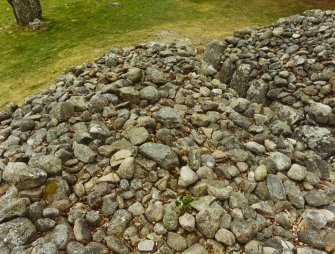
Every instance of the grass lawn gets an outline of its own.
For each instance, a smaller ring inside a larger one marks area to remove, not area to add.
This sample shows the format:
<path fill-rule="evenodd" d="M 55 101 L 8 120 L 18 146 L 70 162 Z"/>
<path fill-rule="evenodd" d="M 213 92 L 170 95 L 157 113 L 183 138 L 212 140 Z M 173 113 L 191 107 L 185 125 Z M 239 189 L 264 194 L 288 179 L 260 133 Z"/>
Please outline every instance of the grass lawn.
<path fill-rule="evenodd" d="M 53 83 L 54 79 L 69 67 L 87 61 L 91 61 L 110 48 L 126 45 L 133 45 L 154 39 L 158 31 L 167 30 L 195 40 L 200 43 L 204 43 L 211 39 L 222 38 L 236 29 L 254 25 L 266 25 L 281 17 L 301 12 L 306 9 L 316 8 L 327 9 L 335 9 L 335 1 L 329 0 L 320 0 L 316 1 L 308 0 L 185 0 L 120 0 L 121 6 L 112 8 L 108 6 L 109 0 L 41 0 L 44 19 L 48 22 L 48 26 L 42 30 L 36 31 L 20 28 L 16 25 L 11 9 L 7 1 L 0 1 L 0 106 L 10 101 L 22 102 L 23 98 Z"/>

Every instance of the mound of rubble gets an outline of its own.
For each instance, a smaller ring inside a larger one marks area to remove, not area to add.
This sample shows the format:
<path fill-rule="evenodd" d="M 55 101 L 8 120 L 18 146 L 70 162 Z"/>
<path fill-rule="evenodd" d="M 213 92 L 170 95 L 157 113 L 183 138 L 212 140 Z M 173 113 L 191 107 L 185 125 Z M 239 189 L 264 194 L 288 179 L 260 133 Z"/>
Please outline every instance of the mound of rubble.
<path fill-rule="evenodd" d="M 335 12 L 314 10 L 303 14 L 281 19 L 271 27 L 249 29 L 237 32 L 221 41 L 210 42 L 205 50 L 195 49 L 181 43 L 153 43 L 111 50 L 93 63 L 73 67 L 68 74 L 60 76 L 57 84 L 40 93 L 26 99 L 22 107 L 12 103 L 0 114 L 1 127 L 0 132 L 0 253 L 41 254 L 69 253 L 74 254 L 125 253 L 190 254 L 224 253 L 271 254 L 283 253 L 314 254 L 335 253 L 335 136 Z"/>

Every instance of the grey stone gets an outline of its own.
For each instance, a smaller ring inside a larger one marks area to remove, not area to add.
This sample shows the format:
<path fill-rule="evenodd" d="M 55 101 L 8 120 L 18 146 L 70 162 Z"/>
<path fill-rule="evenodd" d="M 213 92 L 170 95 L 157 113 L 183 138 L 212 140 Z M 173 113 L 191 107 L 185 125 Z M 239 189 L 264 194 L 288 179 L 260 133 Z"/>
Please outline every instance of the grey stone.
<path fill-rule="evenodd" d="M 216 232 L 215 237 L 215 239 L 219 242 L 224 244 L 228 246 L 233 246 L 236 240 L 235 235 L 230 231 L 226 229 L 222 228 L 221 228 Z"/>
<path fill-rule="evenodd" d="M 181 253 L 184 254 L 208 254 L 208 252 L 205 247 L 198 243 L 197 243 L 195 244 L 194 244 L 183 252 Z"/>
<path fill-rule="evenodd" d="M 250 82 L 250 87 L 248 88 L 246 98 L 251 101 L 254 102 L 264 104 L 266 105 L 268 102 L 267 95 L 269 88 L 269 84 L 266 82 L 260 79 L 261 80 L 254 80 Z"/>
<path fill-rule="evenodd" d="M 310 246 L 315 247 L 319 249 L 323 249 L 325 246 L 323 237 L 321 237 L 320 233 L 316 231 L 304 231 L 302 232 L 298 232 L 298 240 Z"/>
<path fill-rule="evenodd" d="M 164 75 L 164 73 L 153 67 L 150 67 L 146 69 L 146 78 L 150 81 L 156 84 L 161 85 L 166 83 L 166 79 Z"/>
<path fill-rule="evenodd" d="M 176 154 L 169 146 L 161 144 L 151 143 L 150 142 L 144 144 L 139 148 L 139 152 L 146 157 L 153 160 L 159 164 L 162 167 L 166 169 L 173 169 L 178 166 L 179 166 L 179 160 Z"/>
<path fill-rule="evenodd" d="M 158 89 L 153 86 L 147 86 L 140 90 L 140 98 L 146 100 L 150 103 L 153 104 L 159 101 L 161 97 L 161 95 Z"/>
<path fill-rule="evenodd" d="M 304 197 L 299 188 L 295 183 L 289 180 L 288 180 L 284 182 L 284 184 L 285 190 L 288 197 L 288 199 L 295 207 L 300 209 L 305 207 L 305 201 Z"/>
<path fill-rule="evenodd" d="M 48 207 L 44 209 L 43 212 L 43 217 L 48 218 L 54 218 L 59 216 L 60 212 L 57 208 L 52 207 Z"/>
<path fill-rule="evenodd" d="M 37 158 L 35 158 L 30 160 L 29 163 L 32 167 L 36 167 L 41 169 L 47 173 L 49 177 L 50 176 L 53 176 L 61 174 L 62 168 L 62 162 L 60 158 L 55 155 L 42 155 Z"/>
<path fill-rule="evenodd" d="M 118 209 L 113 215 L 108 224 L 107 230 L 107 234 L 109 235 L 122 234 L 127 227 L 128 227 L 132 220 L 132 216 L 127 210 L 123 209 Z"/>
<path fill-rule="evenodd" d="M 266 166 L 263 164 L 262 164 L 256 168 L 254 174 L 254 179 L 257 181 L 262 181 L 266 179 L 264 178 L 266 178 L 268 174 Z"/>
<path fill-rule="evenodd" d="M 66 121 L 73 116 L 74 116 L 75 112 L 74 111 L 74 105 L 69 102 L 59 102 L 61 103 L 57 103 L 56 106 L 55 105 L 50 113 L 52 117 L 57 119 L 59 122 L 63 122 Z"/>
<path fill-rule="evenodd" d="M 10 221 L 0 224 L 0 238 L 3 243 L 4 239 L 6 242 L 6 247 L 10 248 L 14 248 L 16 246 L 21 246 L 29 244 L 35 237 L 37 232 L 36 233 L 36 229 L 34 225 L 31 221 L 26 218 L 17 218 Z"/>
<path fill-rule="evenodd" d="M 36 124 L 34 123 L 36 122 L 31 119 L 23 118 L 20 122 L 20 130 L 24 132 L 27 131 L 33 130 L 34 129 Z"/>
<path fill-rule="evenodd" d="M 72 236 L 72 230 L 70 230 L 69 226 L 68 226 L 64 224 L 59 224 L 55 226 L 52 231 L 47 232 L 47 233 L 45 236 L 46 241 L 51 242 L 52 242 L 56 245 L 58 249 L 65 249 L 70 240 L 70 239 Z"/>
<path fill-rule="evenodd" d="M 53 202 L 60 201 L 68 198 L 70 191 L 69 187 L 66 181 L 61 177 L 55 177 L 53 178 L 49 178 L 46 182 L 43 189 L 43 194 L 42 194 L 45 200 L 52 203 Z"/>
<path fill-rule="evenodd" d="M 312 103 L 308 111 L 308 115 L 314 120 L 318 123 L 323 124 L 327 124 L 331 118 L 333 113 L 332 112 L 332 108 L 329 106 L 322 103 Z"/>
<path fill-rule="evenodd" d="M 247 221 L 243 219 L 234 219 L 231 226 L 231 230 L 234 234 L 236 238 L 239 243 L 246 243 L 253 239 L 253 238 L 257 232 L 256 229 L 256 225 L 250 221 Z"/>
<path fill-rule="evenodd" d="M 250 241 L 245 245 L 245 249 L 244 249 L 246 254 L 263 254 L 263 247 L 261 243 L 262 242 L 260 242 L 256 240 L 252 240 Z"/>
<path fill-rule="evenodd" d="M 172 232 L 168 232 L 167 239 L 167 244 L 172 250 L 180 252 L 183 251 L 187 249 L 187 244 L 186 240 L 182 235 Z"/>
<path fill-rule="evenodd" d="M 86 219 L 89 226 L 94 226 L 98 225 L 98 224 L 100 221 L 100 217 L 98 212 L 94 210 L 93 210 L 86 212 Z"/>
<path fill-rule="evenodd" d="M 142 76 L 142 70 L 138 68 L 130 68 L 126 74 L 125 77 L 135 83 L 141 80 Z"/>
<path fill-rule="evenodd" d="M 97 254 L 107 254 L 109 253 L 109 249 L 104 245 L 100 243 L 96 242 L 91 242 L 86 245 L 86 250 L 88 253 Z"/>
<path fill-rule="evenodd" d="M 229 85 L 232 88 L 238 93 L 240 97 L 246 97 L 248 89 L 249 89 L 250 85 L 249 80 L 249 76 L 252 70 L 251 66 L 248 64 L 241 64 L 236 70 L 232 77 L 232 79 Z"/>
<path fill-rule="evenodd" d="M 176 128 L 181 127 L 183 119 L 184 119 L 184 112 L 177 109 L 172 108 L 168 107 L 163 107 L 157 112 L 155 116 L 156 120 L 160 122 L 165 126 L 168 128 Z"/>
<path fill-rule="evenodd" d="M 77 241 L 83 244 L 86 244 L 90 242 L 91 241 L 91 237 L 90 230 L 88 224 L 86 220 L 82 218 L 77 218 L 79 219 L 76 219 L 73 229 L 74 236 Z"/>
<path fill-rule="evenodd" d="M 39 146 L 40 145 L 45 141 L 47 134 L 46 128 L 45 130 L 44 128 L 42 129 L 36 130 L 34 134 L 28 138 L 27 143 L 30 146 L 34 147 L 34 148 Z"/>
<path fill-rule="evenodd" d="M 306 168 L 302 166 L 297 164 L 293 164 L 287 173 L 287 176 L 293 180 L 297 181 L 301 181 L 305 179 L 307 172 Z"/>
<path fill-rule="evenodd" d="M 285 190 L 283 184 L 281 180 L 278 176 L 271 174 L 270 173 L 267 177 L 267 186 L 272 200 L 276 202 L 277 201 L 281 201 L 286 199 Z"/>
<path fill-rule="evenodd" d="M 259 155 L 263 154 L 265 152 L 265 148 L 264 146 L 257 143 L 253 141 L 250 141 L 244 144 L 247 149 L 252 152 Z"/>
<path fill-rule="evenodd" d="M 52 242 L 48 242 L 50 243 L 45 243 L 39 244 L 34 247 L 31 252 L 31 254 L 56 254 L 58 253 L 57 246 Z"/>
<path fill-rule="evenodd" d="M 33 168 L 22 162 L 9 162 L 5 168 L 2 175 L 2 178 L 6 181 L 13 183 L 16 187 L 17 188 L 21 190 L 24 189 L 28 189 L 35 188 L 40 186 L 45 182 L 47 175 L 44 171 L 38 168 Z"/>
<path fill-rule="evenodd" d="M 123 87 L 119 89 L 120 95 L 120 97 L 124 100 L 128 101 L 133 104 L 135 104 L 139 102 L 139 94 L 138 90 L 137 90 L 133 87 Z"/>
<path fill-rule="evenodd" d="M 179 223 L 183 229 L 190 232 L 194 231 L 195 227 L 195 219 L 193 215 L 188 213 L 184 213 L 183 215 L 179 217 Z"/>
<path fill-rule="evenodd" d="M 118 174 L 120 178 L 128 179 L 132 179 L 133 176 L 135 171 L 135 159 L 134 157 L 130 157 L 125 159 L 121 162 L 121 163 L 117 171 L 117 175 Z"/>
<path fill-rule="evenodd" d="M 163 224 L 166 229 L 170 231 L 173 231 L 177 229 L 178 225 L 178 214 L 174 211 L 167 211 L 169 212 L 165 212 L 163 219 Z"/>
<path fill-rule="evenodd" d="M 182 187 L 187 187 L 191 185 L 197 181 L 198 180 L 198 176 L 191 168 L 187 166 L 183 166 L 180 171 L 180 177 L 179 175 L 178 185 Z"/>
<path fill-rule="evenodd" d="M 204 237 L 208 238 L 212 238 L 214 237 L 216 232 L 219 228 L 220 226 L 220 222 L 219 220 L 221 215 L 219 211 L 215 209 L 210 208 L 206 208 L 202 210 L 196 215 L 196 226 L 199 231 Z"/>
<path fill-rule="evenodd" d="M 112 236 L 107 236 L 104 238 L 109 249 L 113 251 L 113 253 L 120 254 L 128 254 L 130 251 L 128 247 L 125 242 L 124 242 L 116 237 Z"/>
<path fill-rule="evenodd" d="M 297 127 L 295 130 L 295 137 L 299 140 L 305 143 L 309 148 L 313 150 L 318 154 L 324 159 L 325 159 L 334 154 L 335 152 L 335 138 L 327 128 L 324 128 L 315 126 L 303 125 L 304 126 Z"/>
<path fill-rule="evenodd" d="M 95 139 L 105 140 L 106 139 L 111 136 L 111 133 L 109 129 L 104 123 L 100 121 L 92 120 L 89 125 L 89 132 L 91 136 Z"/>
<path fill-rule="evenodd" d="M 147 219 L 151 222 L 157 222 L 163 219 L 164 213 L 163 205 L 162 202 L 158 201 L 157 201 L 153 203 L 149 203 L 149 204 L 145 212 L 145 215 Z"/>
<path fill-rule="evenodd" d="M 53 220 L 48 218 L 44 218 L 42 219 L 38 219 L 35 223 L 36 226 L 39 231 L 45 232 L 51 229 L 55 226 L 56 222 Z"/>
<path fill-rule="evenodd" d="M 142 251 L 144 252 L 148 252 L 153 251 L 155 243 L 154 241 L 150 240 L 143 240 L 138 243 L 138 250 L 142 252 Z"/>
<path fill-rule="evenodd" d="M 75 143 L 73 146 L 74 150 L 74 156 L 81 161 L 85 163 L 90 163 L 94 162 L 96 155 L 96 154 L 92 149 L 85 145 Z"/>
<path fill-rule="evenodd" d="M 140 145 L 144 143 L 144 142 L 148 140 L 149 136 L 149 134 L 147 130 L 143 127 L 133 127 L 126 131 L 126 136 L 130 141 L 133 145 Z"/>
<path fill-rule="evenodd" d="M 72 241 L 70 242 L 69 242 L 66 248 L 66 253 L 69 254 L 86 254 L 87 252 L 87 251 L 84 245 L 78 242 Z"/>
<path fill-rule="evenodd" d="M 224 43 L 223 42 L 218 40 L 214 40 L 214 41 L 209 42 L 206 47 L 204 54 L 204 60 L 211 65 L 217 70 L 220 70 L 221 66 L 221 58 L 226 47 Z"/>
<path fill-rule="evenodd" d="M 20 198 L 18 199 L 14 199 L 7 202 L 3 207 L 1 205 L 0 208 L 0 222 L 11 219 L 15 217 L 22 217 L 27 214 L 28 207 L 27 207 L 30 203 L 29 199 L 25 198 Z"/>
<path fill-rule="evenodd" d="M 145 211 L 143 205 L 139 202 L 138 201 L 128 207 L 128 211 L 134 216 L 138 216 L 144 214 Z"/>
<path fill-rule="evenodd" d="M 329 204 L 331 201 L 324 191 L 320 190 L 310 190 L 312 191 L 308 191 L 304 196 L 305 199 L 308 205 L 316 207 Z"/>
<path fill-rule="evenodd" d="M 194 113 L 196 114 L 192 114 L 191 119 L 193 125 L 197 127 L 205 127 L 209 125 L 210 124 L 210 120 L 208 116 L 206 114 L 202 114 Z"/>
<path fill-rule="evenodd" d="M 278 171 L 283 171 L 288 170 L 291 166 L 291 159 L 284 154 L 279 152 L 272 152 L 271 151 L 270 156 L 273 160 L 275 164 Z"/>

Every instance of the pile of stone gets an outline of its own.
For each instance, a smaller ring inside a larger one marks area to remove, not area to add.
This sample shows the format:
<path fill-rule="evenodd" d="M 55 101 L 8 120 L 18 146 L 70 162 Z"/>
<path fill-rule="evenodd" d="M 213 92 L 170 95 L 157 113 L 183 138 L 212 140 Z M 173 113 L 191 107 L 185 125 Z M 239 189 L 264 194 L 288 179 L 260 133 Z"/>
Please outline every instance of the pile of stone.
<path fill-rule="evenodd" d="M 0 133 L 0 253 L 40 254 L 69 253 L 121 253 L 177 253 L 190 254 L 223 253 L 275 254 L 280 253 L 316 254 L 335 253 L 335 171 L 334 167 L 335 145 L 334 129 L 335 85 L 335 11 L 306 11 L 303 15 L 281 19 L 271 27 L 238 31 L 231 37 L 210 43 L 203 53 L 181 43 L 153 43 L 111 50 L 93 63 L 73 67 L 68 74 L 59 77 L 57 84 L 40 93 L 27 98 L 22 106 L 11 103 L 0 115 L 1 126 Z"/>

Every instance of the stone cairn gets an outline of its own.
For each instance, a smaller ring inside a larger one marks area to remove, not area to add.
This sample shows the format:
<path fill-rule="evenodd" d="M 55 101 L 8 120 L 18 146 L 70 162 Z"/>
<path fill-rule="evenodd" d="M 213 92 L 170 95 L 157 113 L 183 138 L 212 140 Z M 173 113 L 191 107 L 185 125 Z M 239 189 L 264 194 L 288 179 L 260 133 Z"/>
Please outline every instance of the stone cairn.
<path fill-rule="evenodd" d="M 41 254 L 69 253 L 76 254 L 130 253 L 189 254 L 223 253 L 274 254 L 280 253 L 317 254 L 335 253 L 335 171 L 334 167 L 335 145 L 334 129 L 335 125 L 335 11 L 311 10 L 303 14 L 280 19 L 272 26 L 264 28 L 251 28 L 237 32 L 221 41 L 211 41 L 203 51 L 178 43 L 152 43 L 119 49 L 113 49 L 92 63 L 71 68 L 70 72 L 59 77 L 56 85 L 26 99 L 22 106 L 12 103 L 0 113 L 1 128 L 0 133 L 0 253 Z"/>

